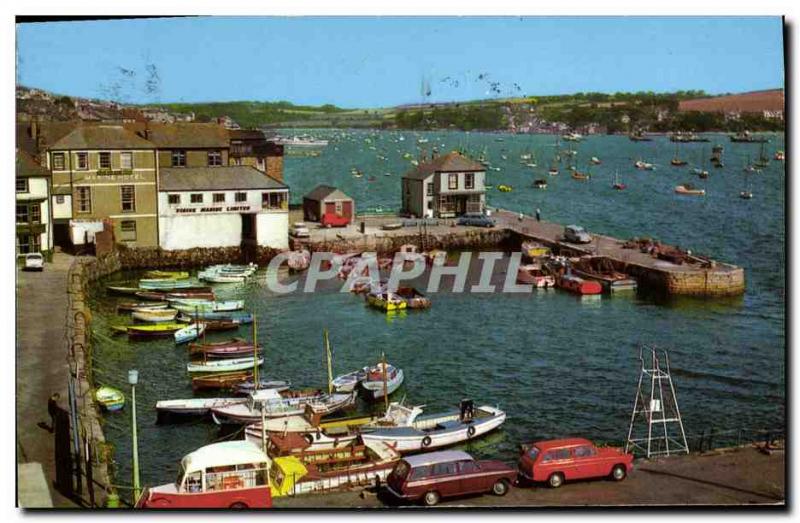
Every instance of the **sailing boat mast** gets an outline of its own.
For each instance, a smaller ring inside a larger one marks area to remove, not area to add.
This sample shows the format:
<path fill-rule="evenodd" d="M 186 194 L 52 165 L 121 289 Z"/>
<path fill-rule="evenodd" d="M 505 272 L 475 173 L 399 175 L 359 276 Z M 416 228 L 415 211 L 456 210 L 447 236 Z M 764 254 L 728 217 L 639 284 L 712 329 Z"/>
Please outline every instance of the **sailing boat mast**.
<path fill-rule="evenodd" d="M 385 403 L 385 408 L 388 412 L 389 404 L 388 392 L 387 373 L 387 365 L 385 355 L 385 353 L 382 353 L 382 359 L 383 381 L 383 391 Z"/>
<path fill-rule="evenodd" d="M 253 374 L 254 382 L 254 390 L 258 390 L 260 382 L 258 360 L 257 328 L 257 322 L 256 313 L 253 313 L 253 348 L 254 370 Z"/>
<path fill-rule="evenodd" d="M 325 328 L 323 332 L 324 341 L 324 345 L 326 353 L 327 364 L 328 382 L 328 393 L 331 394 L 333 393 L 333 387 L 332 383 L 333 379 L 332 372 L 332 358 L 329 341 L 328 332 Z"/>

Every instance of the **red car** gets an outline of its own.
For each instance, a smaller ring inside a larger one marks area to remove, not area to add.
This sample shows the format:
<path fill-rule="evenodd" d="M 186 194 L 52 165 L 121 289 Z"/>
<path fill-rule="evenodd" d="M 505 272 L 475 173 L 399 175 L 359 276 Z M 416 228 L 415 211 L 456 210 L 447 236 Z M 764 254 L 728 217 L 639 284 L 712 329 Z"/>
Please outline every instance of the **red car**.
<path fill-rule="evenodd" d="M 325 213 L 322 217 L 321 221 L 321 225 L 328 227 L 345 227 L 350 223 L 350 219 L 348 217 L 339 215 L 334 213 Z"/>
<path fill-rule="evenodd" d="M 499 496 L 505 495 L 516 478 L 516 473 L 513 468 L 499 461 L 476 461 L 467 452 L 451 450 L 409 456 L 400 461 L 387 478 L 388 491 L 397 498 L 414 501 L 422 500 L 425 505 L 432 506 L 438 503 L 441 498 L 483 493 L 490 491 Z"/>
<path fill-rule="evenodd" d="M 591 441 L 581 438 L 562 439 L 542 441 L 522 446 L 522 451 L 518 464 L 520 479 L 532 482 L 547 482 L 552 488 L 558 488 L 567 480 L 609 477 L 617 481 L 623 480 L 632 469 L 633 456 L 624 452 L 620 449 L 609 447 L 596 447 Z"/>

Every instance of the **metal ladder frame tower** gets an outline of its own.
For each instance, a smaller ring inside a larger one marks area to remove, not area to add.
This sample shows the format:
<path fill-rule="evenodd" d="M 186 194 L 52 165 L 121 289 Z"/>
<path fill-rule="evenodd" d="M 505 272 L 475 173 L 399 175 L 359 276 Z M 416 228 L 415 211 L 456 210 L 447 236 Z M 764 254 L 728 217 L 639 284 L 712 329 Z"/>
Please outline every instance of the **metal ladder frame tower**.
<path fill-rule="evenodd" d="M 640 357 L 641 370 L 625 448 L 625 452 L 636 451 L 644 452 L 647 458 L 658 456 L 682 453 L 688 454 L 689 450 L 673 384 L 670 373 L 669 357 L 666 350 L 662 350 L 665 368 L 662 369 L 657 348 L 645 346 L 640 348 Z M 635 437 L 634 433 L 638 419 L 643 419 L 647 428 L 646 437 Z M 649 401 L 643 393 L 643 386 L 647 388 L 647 380 L 650 384 Z M 645 350 L 649 351 L 650 355 L 649 369 L 646 365 Z M 670 430 L 676 423 L 679 428 Z"/>

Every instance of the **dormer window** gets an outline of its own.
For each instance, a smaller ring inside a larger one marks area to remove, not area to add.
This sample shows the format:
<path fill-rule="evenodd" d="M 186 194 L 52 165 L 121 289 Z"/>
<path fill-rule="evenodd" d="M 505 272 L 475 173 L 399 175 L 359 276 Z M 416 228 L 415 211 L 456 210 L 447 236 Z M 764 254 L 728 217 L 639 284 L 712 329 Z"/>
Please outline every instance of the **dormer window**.
<path fill-rule="evenodd" d="M 171 156 L 171 167 L 186 167 L 186 150 L 173 150 Z"/>
<path fill-rule="evenodd" d="M 222 154 L 220 150 L 213 150 L 208 152 L 208 166 L 222 166 Z"/>

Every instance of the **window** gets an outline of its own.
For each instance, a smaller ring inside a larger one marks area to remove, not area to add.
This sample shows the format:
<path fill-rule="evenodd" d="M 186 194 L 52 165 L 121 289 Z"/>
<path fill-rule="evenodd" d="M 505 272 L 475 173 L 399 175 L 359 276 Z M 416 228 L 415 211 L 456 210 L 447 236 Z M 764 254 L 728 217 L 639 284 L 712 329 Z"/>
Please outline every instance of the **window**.
<path fill-rule="evenodd" d="M 217 150 L 208 151 L 208 166 L 222 166 L 222 155 L 221 151 Z"/>
<path fill-rule="evenodd" d="M 82 213 L 92 213 L 91 188 L 89 187 L 76 187 L 77 195 L 77 212 Z"/>
<path fill-rule="evenodd" d="M 408 479 L 412 480 L 425 478 L 429 476 L 431 467 L 429 466 L 421 466 L 413 469 Z"/>
<path fill-rule="evenodd" d="M 122 212 L 131 212 L 135 211 L 135 186 L 131 185 L 123 185 L 120 187 L 121 197 L 121 208 Z"/>
<path fill-rule="evenodd" d="M 53 153 L 52 157 L 53 163 L 53 171 L 61 171 L 65 169 L 65 158 L 64 153 Z"/>
<path fill-rule="evenodd" d="M 121 152 L 120 155 L 120 168 L 123 170 L 133 170 L 133 153 L 129 152 Z"/>
<path fill-rule="evenodd" d="M 65 196 L 63 195 L 56 195 L 55 199 L 55 203 L 58 204 L 64 204 L 65 202 Z"/>
<path fill-rule="evenodd" d="M 194 193 L 190 195 L 190 199 L 191 203 L 203 203 L 204 201 L 204 195 L 201 193 Z"/>
<path fill-rule="evenodd" d="M 225 201 L 225 193 L 213 193 L 212 197 L 213 199 L 213 203 L 224 203 Z"/>
<path fill-rule="evenodd" d="M 99 169 L 111 169 L 111 152 L 99 152 Z"/>
<path fill-rule="evenodd" d="M 29 209 L 27 204 L 16 204 L 16 223 L 28 223 L 29 219 Z"/>
<path fill-rule="evenodd" d="M 168 204 L 172 205 L 176 205 L 180 204 L 181 199 L 179 194 L 168 194 Z"/>
<path fill-rule="evenodd" d="M 335 213 L 338 215 L 342 215 L 343 205 L 342 201 L 338 201 L 338 199 L 335 203 Z"/>
<path fill-rule="evenodd" d="M 479 469 L 476 462 L 471 460 L 465 460 L 459 462 L 459 472 L 463 474 L 473 473 L 478 471 Z"/>
<path fill-rule="evenodd" d="M 247 193 L 243 192 L 236 192 L 235 195 L 235 202 L 246 202 L 247 200 Z"/>
<path fill-rule="evenodd" d="M 452 475 L 456 473 L 456 462 L 446 462 L 444 463 L 438 463 L 433 465 L 432 470 L 432 476 L 447 476 Z"/>
<path fill-rule="evenodd" d="M 432 182 L 426 184 L 426 191 L 427 196 L 433 196 L 434 192 L 434 185 Z"/>
<path fill-rule="evenodd" d="M 88 161 L 88 152 L 77 152 L 76 155 L 76 165 L 78 170 L 88 170 L 89 166 Z"/>
<path fill-rule="evenodd" d="M 40 235 L 36 234 L 29 235 L 25 234 L 18 237 L 19 245 L 19 252 L 23 254 L 40 252 Z"/>
<path fill-rule="evenodd" d="M 269 193 L 265 192 L 266 193 L 262 193 L 262 208 L 280 209 L 283 208 L 285 200 L 284 199 L 284 194 L 279 192 L 273 192 Z"/>
<path fill-rule="evenodd" d="M 172 167 L 182 167 L 186 166 L 186 150 L 173 150 L 171 156 L 171 163 Z"/>
<path fill-rule="evenodd" d="M 449 174 L 448 177 L 448 189 L 451 190 L 457 190 L 458 188 L 458 175 L 456 174 Z"/>
<path fill-rule="evenodd" d="M 123 241 L 136 241 L 136 222 L 132 220 L 125 220 L 120 223 L 120 239 Z"/>
<path fill-rule="evenodd" d="M 30 221 L 34 223 L 41 223 L 41 207 L 39 203 L 31 204 L 29 208 L 30 217 Z"/>
<path fill-rule="evenodd" d="M 545 462 L 562 460 L 569 459 L 570 455 L 569 449 L 557 449 L 545 453 L 542 459 L 543 464 Z"/>
<path fill-rule="evenodd" d="M 465 189 L 474 189 L 474 173 L 465 173 Z"/>
<path fill-rule="evenodd" d="M 590 457 L 596 454 L 592 446 L 582 446 L 574 449 L 574 454 L 576 458 Z"/>
<path fill-rule="evenodd" d="M 28 179 L 26 178 L 17 178 L 16 181 L 16 192 L 19 193 L 24 193 L 29 191 L 28 186 Z"/>

